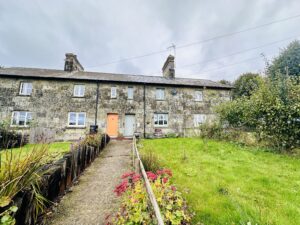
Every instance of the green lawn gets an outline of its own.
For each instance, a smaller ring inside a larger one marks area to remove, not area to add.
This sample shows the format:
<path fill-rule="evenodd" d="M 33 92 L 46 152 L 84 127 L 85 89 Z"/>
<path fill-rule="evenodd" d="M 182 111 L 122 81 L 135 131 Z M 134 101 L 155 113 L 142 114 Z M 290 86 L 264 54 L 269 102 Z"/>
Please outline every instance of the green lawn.
<path fill-rule="evenodd" d="M 49 152 L 48 150 L 49 155 L 49 159 L 53 160 L 56 159 L 60 158 L 63 154 L 70 151 L 70 142 L 52 142 L 54 143 L 46 144 L 27 144 L 19 148 L 15 148 L 7 150 L 0 151 L 2 161 L 6 161 L 7 158 L 10 158 L 10 153 L 14 154 L 13 155 L 13 157 L 19 157 L 20 153 L 22 155 L 20 156 L 25 156 L 31 152 L 32 151 L 37 149 L 37 150 L 44 145 L 49 146 Z"/>
<path fill-rule="evenodd" d="M 163 166 L 172 169 L 174 175 L 173 180 L 174 184 L 183 192 L 191 208 L 196 214 L 194 220 L 195 224 L 200 221 L 206 225 L 213 224 L 245 224 L 248 222 L 255 224 L 300 225 L 300 159 L 294 158 L 290 156 L 277 154 L 260 150 L 256 148 L 242 147 L 235 144 L 210 140 L 206 141 L 199 139 L 185 138 L 173 139 L 142 140 L 140 143 L 140 148 L 142 152 L 153 151 L 158 157 Z"/>

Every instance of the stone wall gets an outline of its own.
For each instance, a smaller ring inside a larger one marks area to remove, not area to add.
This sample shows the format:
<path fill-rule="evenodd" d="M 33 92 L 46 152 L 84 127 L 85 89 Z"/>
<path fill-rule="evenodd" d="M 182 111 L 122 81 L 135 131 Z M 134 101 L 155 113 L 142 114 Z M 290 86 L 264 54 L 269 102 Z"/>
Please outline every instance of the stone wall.
<path fill-rule="evenodd" d="M 27 79 L 1 78 L 0 87 L 0 120 L 11 120 L 12 111 L 28 111 L 33 112 L 34 121 L 33 126 L 50 129 L 55 136 L 54 140 L 75 140 L 82 136 L 89 131 L 89 126 L 95 124 L 97 83 L 94 81 L 88 81 L 80 82 L 68 80 L 31 80 L 33 84 L 33 92 L 31 96 L 19 96 L 20 81 L 31 81 Z M 230 99 L 230 90 L 222 89 L 216 89 L 184 87 L 147 85 L 145 88 L 145 95 L 146 99 L 145 104 L 146 111 L 145 126 L 145 132 L 147 136 L 151 136 L 155 133 L 154 118 L 154 113 L 168 113 L 169 121 L 168 127 L 159 127 L 163 134 L 172 133 L 182 135 L 185 129 L 190 129 L 194 127 L 193 120 L 193 114 L 206 114 L 209 119 L 214 118 L 213 106 Z M 117 113 L 119 116 L 119 136 L 123 136 L 125 123 L 125 114 L 134 114 L 136 119 L 136 127 L 135 131 L 144 134 L 144 85 L 106 82 L 99 82 L 99 99 L 98 106 L 97 123 L 101 132 L 106 132 L 106 122 L 108 113 Z M 68 112 L 86 112 L 86 128 L 72 128 L 68 127 Z M 73 96 L 73 90 L 74 84 L 85 84 L 85 96 L 80 98 Z M 155 99 L 155 92 L 158 87 L 165 88 L 165 100 L 159 101 Z M 199 102 L 194 100 L 194 94 L 196 90 L 203 90 L 203 101 Z M 134 87 L 134 95 L 133 100 L 127 100 L 127 86 Z M 112 100 L 110 91 L 112 86 L 117 86 L 117 98 Z M 23 128 L 19 130 L 26 132 L 30 132 L 28 128 Z"/>

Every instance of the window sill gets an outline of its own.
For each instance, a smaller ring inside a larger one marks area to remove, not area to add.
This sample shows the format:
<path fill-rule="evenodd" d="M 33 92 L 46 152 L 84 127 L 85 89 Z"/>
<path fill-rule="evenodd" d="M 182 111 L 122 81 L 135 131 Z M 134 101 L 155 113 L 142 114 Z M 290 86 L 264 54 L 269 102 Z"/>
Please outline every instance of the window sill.
<path fill-rule="evenodd" d="M 33 95 L 30 94 L 26 95 L 24 94 L 19 94 L 16 96 L 29 97 Z"/>
<path fill-rule="evenodd" d="M 156 99 L 156 101 L 165 101 L 165 99 Z"/>
<path fill-rule="evenodd" d="M 87 97 L 85 96 L 71 96 L 74 98 L 80 98 L 81 99 Z"/>
<path fill-rule="evenodd" d="M 70 129 L 86 129 L 86 126 L 68 126 L 65 128 Z"/>
<path fill-rule="evenodd" d="M 11 128 L 26 129 L 29 129 L 31 127 L 27 125 L 10 125 Z"/>
<path fill-rule="evenodd" d="M 163 126 L 155 125 L 154 124 L 154 128 L 168 128 L 168 125 Z"/>

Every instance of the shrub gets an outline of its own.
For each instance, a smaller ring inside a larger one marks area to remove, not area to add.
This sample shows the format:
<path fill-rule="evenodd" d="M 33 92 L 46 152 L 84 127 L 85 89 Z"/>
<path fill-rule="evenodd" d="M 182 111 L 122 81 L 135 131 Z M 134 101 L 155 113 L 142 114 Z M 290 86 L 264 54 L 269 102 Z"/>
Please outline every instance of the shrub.
<path fill-rule="evenodd" d="M 12 130 L 9 130 L 8 124 L 4 122 L 0 122 L 0 150 L 2 149 L 6 149 L 16 147 L 20 147 L 26 144 L 27 142 L 27 136 L 25 135 L 23 135 Z"/>
<path fill-rule="evenodd" d="M 122 183 L 116 187 L 115 191 L 117 195 L 122 197 L 121 207 L 115 215 L 110 220 L 107 224 L 116 224 L 120 225 L 127 224 L 157 224 L 154 213 L 147 197 L 147 193 L 145 189 L 144 184 L 139 174 L 133 173 L 127 173 L 122 176 Z M 175 187 L 171 185 L 169 180 L 173 173 L 167 169 L 157 171 L 156 173 L 151 172 L 147 172 L 147 175 L 161 211 L 163 218 L 165 224 L 189 224 L 191 220 L 191 214 L 188 212 L 186 202 L 179 191 Z"/>
<path fill-rule="evenodd" d="M 7 222 L 3 224 L 14 224 L 15 221 L 13 217 L 14 214 L 17 210 L 14 204 L 14 198 L 17 194 L 26 189 L 30 189 L 32 193 L 33 202 L 34 202 L 36 210 L 34 213 L 35 218 L 44 210 L 45 206 L 46 199 L 41 195 L 39 186 L 43 172 L 41 169 L 41 167 L 48 155 L 48 145 L 41 145 L 43 146 L 36 147 L 24 157 L 24 156 L 21 152 L 14 154 L 13 150 L 6 150 L 0 154 L 0 212 L 1 214 L 0 219 Z"/>
<path fill-rule="evenodd" d="M 260 88 L 248 98 L 241 98 L 221 105 L 216 109 L 222 122 L 229 124 L 230 127 L 237 128 L 244 128 L 254 130 L 259 134 L 260 139 L 265 140 L 277 149 L 291 149 L 300 146 L 300 87 L 298 78 L 287 77 L 283 75 L 279 74 L 276 79 L 265 79 L 265 82 L 261 84 Z"/>
<path fill-rule="evenodd" d="M 84 146 L 86 145 L 94 147 L 99 147 L 101 144 L 102 138 L 102 134 L 100 133 L 96 133 L 98 134 L 92 134 L 86 135 L 86 137 L 79 142 L 79 145 Z"/>
<path fill-rule="evenodd" d="M 161 169 L 161 167 L 159 161 L 159 160 L 156 154 L 155 155 L 152 151 L 148 151 L 144 153 L 142 153 L 141 158 L 142 161 L 145 169 L 147 171 L 156 171 L 160 169 Z"/>

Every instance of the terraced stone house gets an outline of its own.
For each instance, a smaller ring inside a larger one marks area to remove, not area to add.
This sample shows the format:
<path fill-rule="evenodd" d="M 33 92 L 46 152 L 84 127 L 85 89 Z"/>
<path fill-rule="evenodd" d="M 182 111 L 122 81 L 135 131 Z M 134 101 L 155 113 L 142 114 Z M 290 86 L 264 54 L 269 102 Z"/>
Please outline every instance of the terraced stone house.
<path fill-rule="evenodd" d="M 208 80 L 180 78 L 175 78 L 174 57 L 170 55 L 164 64 L 162 70 L 162 76 L 150 76 L 91 72 L 85 71 L 75 54 L 69 53 L 66 56 L 64 70 L 28 68 L 0 68 L 0 120 L 5 120 L 9 122 L 11 127 L 23 132 L 30 133 L 32 137 L 40 135 L 44 132 L 50 133 L 55 140 L 74 140 L 97 128 L 101 132 L 106 132 L 112 137 L 130 137 L 135 133 L 146 137 L 170 135 L 190 135 L 202 123 L 214 119 L 213 106 L 221 102 L 230 100 L 230 92 L 232 87 Z"/>

